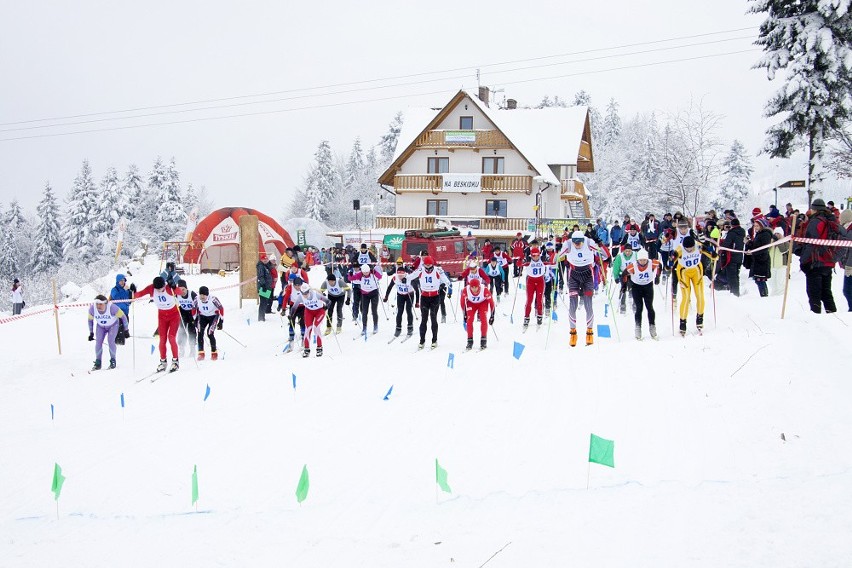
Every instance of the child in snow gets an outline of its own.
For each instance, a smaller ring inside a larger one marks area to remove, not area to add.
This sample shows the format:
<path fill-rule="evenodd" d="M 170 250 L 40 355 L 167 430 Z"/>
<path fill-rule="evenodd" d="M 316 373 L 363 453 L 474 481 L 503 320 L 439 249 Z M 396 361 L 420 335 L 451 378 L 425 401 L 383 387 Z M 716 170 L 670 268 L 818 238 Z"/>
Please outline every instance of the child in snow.
<path fill-rule="evenodd" d="M 95 348 L 96 357 L 92 370 L 100 370 L 102 365 L 103 338 L 107 337 L 110 356 L 109 368 L 113 370 L 116 366 L 116 340 L 119 330 L 119 322 L 123 323 L 125 330 L 127 326 L 127 320 L 123 310 L 117 304 L 109 303 L 106 297 L 102 295 L 97 295 L 88 312 L 89 341 L 96 341 Z M 97 329 L 97 338 L 95 334 L 95 325 Z"/>
<path fill-rule="evenodd" d="M 198 296 L 194 296 L 194 309 L 195 321 L 193 328 L 197 334 L 198 360 L 205 360 L 204 339 L 205 334 L 208 336 L 211 348 L 211 360 L 217 360 L 218 356 L 216 344 L 215 330 L 223 330 L 224 309 L 218 298 L 209 294 L 208 286 L 200 286 Z"/>

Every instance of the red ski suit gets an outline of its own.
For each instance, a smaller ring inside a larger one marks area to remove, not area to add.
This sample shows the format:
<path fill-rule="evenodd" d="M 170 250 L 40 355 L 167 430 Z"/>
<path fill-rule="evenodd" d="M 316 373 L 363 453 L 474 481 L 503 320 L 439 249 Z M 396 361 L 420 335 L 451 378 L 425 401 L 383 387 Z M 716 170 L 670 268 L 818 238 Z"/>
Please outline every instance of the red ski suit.
<path fill-rule="evenodd" d="M 168 285 L 158 291 L 152 284 L 136 292 L 135 297 L 142 297 L 146 295 L 151 295 L 158 309 L 158 327 L 160 360 L 166 360 L 166 344 L 167 340 L 170 346 L 173 359 L 178 359 L 178 348 L 176 340 L 176 335 L 181 322 L 181 318 L 176 297 L 186 295 L 186 289 L 181 287 L 173 288 Z"/>
<path fill-rule="evenodd" d="M 480 323 L 481 338 L 487 338 L 488 319 L 487 314 L 490 308 L 490 314 L 493 314 L 495 307 L 491 292 L 481 284 L 480 285 L 478 294 L 473 294 L 469 286 L 463 289 L 460 300 L 461 307 L 466 316 L 466 324 L 468 340 L 473 338 L 473 326 L 476 316 L 478 315 Z"/>

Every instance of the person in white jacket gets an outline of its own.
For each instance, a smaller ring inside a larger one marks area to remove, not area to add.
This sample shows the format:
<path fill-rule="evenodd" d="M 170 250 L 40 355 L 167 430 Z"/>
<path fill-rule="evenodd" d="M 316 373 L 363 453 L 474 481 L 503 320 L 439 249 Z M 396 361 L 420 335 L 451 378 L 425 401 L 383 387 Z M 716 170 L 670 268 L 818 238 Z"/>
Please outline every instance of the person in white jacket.
<path fill-rule="evenodd" d="M 11 293 L 11 301 L 13 309 L 13 315 L 20 315 L 24 306 L 23 292 L 23 288 L 19 280 L 16 278 L 13 282 Z"/>

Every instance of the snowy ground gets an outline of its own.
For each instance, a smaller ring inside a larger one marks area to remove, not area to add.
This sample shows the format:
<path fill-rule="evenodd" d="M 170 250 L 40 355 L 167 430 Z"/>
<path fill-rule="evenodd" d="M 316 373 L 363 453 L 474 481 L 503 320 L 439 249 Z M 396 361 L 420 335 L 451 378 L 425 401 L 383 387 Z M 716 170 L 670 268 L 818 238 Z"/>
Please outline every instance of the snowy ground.
<path fill-rule="evenodd" d="M 660 288 L 656 300 L 661 341 L 635 341 L 627 318 L 618 319 L 620 339 L 598 339 L 593 347 L 568 348 L 567 309 L 560 305 L 558 323 L 520 335 L 520 300 L 511 326 L 507 299 L 499 305 L 496 332 L 487 351 L 463 354 L 462 321 L 441 327 L 438 350 L 416 353 L 416 340 L 387 345 L 393 327 L 380 310 L 380 334 L 363 343 L 349 320 L 337 342 L 328 336 L 323 360 L 281 354 L 286 334 L 276 316 L 258 325 L 254 305 L 238 309 L 235 289 L 219 294 L 226 306 L 225 328 L 249 348 L 218 333 L 223 361 L 196 364 L 185 357 L 180 371 L 155 382 L 134 383 L 157 364 L 151 349 L 156 316 L 152 303 L 134 306 L 135 372 L 131 344 L 119 348 L 118 370 L 86 374 L 93 358 L 83 308 L 69 309 L 60 318 L 63 356 L 57 355 L 52 316 L 37 316 L 0 327 L 0 342 L 8 348 L 0 380 L 0 557 L 1 566 L 434 566 L 496 567 L 535 566 L 849 566 L 852 562 L 852 443 L 851 385 L 845 364 L 852 314 L 818 315 L 807 312 L 802 274 L 795 274 L 786 321 L 779 320 L 781 297 L 759 298 L 750 280 L 743 299 L 717 293 L 718 326 L 708 299 L 705 336 L 674 337 Z M 615 440 L 615 469 L 587 463 L 589 433 Z M 306 463 L 312 483 L 307 501 L 298 506 L 294 489 Z M 54 461 L 67 477 L 57 509 L 50 489 Z M 436 492 L 434 459 L 448 471 L 452 495 Z M 191 287 L 233 284 L 237 277 L 187 277 Z M 191 473 L 198 466 L 199 510 L 191 506 Z M 527 345 L 519 362 L 511 357 L 513 339 Z M 131 278 L 139 285 L 151 281 L 148 273 Z M 846 307 L 835 278 L 837 306 Z M 596 297 L 596 311 L 602 315 L 604 297 Z M 455 369 L 446 367 L 450 352 L 455 353 Z"/>

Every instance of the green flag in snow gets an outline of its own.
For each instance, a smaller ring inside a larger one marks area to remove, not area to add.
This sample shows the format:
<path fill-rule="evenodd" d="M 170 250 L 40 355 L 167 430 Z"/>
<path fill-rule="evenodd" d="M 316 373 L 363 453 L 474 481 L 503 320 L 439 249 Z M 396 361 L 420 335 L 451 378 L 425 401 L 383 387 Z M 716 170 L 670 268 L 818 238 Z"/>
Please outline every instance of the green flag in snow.
<path fill-rule="evenodd" d="M 614 468 L 614 441 L 608 440 L 591 434 L 589 456 L 589 462 L 596 463 Z"/>
<path fill-rule="evenodd" d="M 192 504 L 195 505 L 198 500 L 198 484 L 197 469 L 197 465 L 194 465 L 194 468 L 192 476 Z"/>
<path fill-rule="evenodd" d="M 452 491 L 448 484 L 447 479 L 448 475 L 446 470 L 440 466 L 437 457 L 435 461 L 436 473 L 436 481 L 438 485 L 443 491 L 448 493 L 452 493 Z"/>
<path fill-rule="evenodd" d="M 53 477 L 51 490 L 55 496 L 55 500 L 58 500 L 60 496 L 61 490 L 65 480 L 65 478 L 62 474 L 61 468 L 56 462 L 55 465 Z"/>
<path fill-rule="evenodd" d="M 305 463 L 297 486 L 296 493 L 297 499 L 299 503 L 303 502 L 307 497 L 310 485 L 308 471 Z"/>

